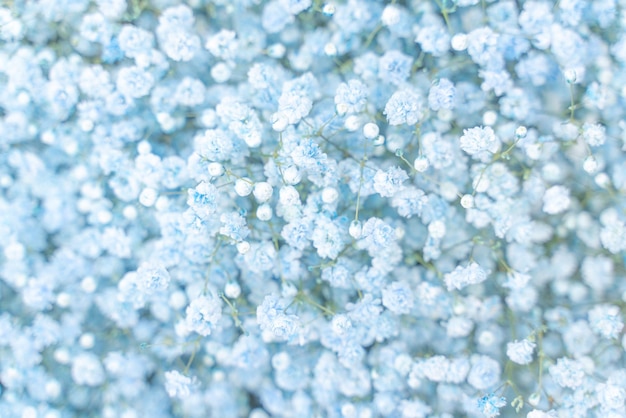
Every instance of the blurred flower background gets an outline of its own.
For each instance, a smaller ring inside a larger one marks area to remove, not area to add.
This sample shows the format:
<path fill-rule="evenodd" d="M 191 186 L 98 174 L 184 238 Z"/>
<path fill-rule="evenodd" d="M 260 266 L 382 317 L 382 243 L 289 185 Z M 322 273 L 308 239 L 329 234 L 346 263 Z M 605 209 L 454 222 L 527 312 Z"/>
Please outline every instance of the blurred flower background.
<path fill-rule="evenodd" d="M 3 0 L 0 13 L 0 418 L 285 417 L 371 418 L 470 417 L 626 417 L 626 267 L 626 0 L 526 0 Z"/>

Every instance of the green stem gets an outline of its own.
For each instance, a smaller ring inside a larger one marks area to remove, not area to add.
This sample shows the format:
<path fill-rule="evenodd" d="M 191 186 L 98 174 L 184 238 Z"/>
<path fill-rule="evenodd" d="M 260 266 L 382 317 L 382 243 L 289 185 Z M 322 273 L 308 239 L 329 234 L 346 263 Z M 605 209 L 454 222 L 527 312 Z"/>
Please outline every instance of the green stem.
<path fill-rule="evenodd" d="M 374 38 L 382 28 L 383 27 L 382 24 L 379 23 L 370 34 L 366 40 L 364 46 L 365 49 L 367 49 L 372 42 Z"/>
<path fill-rule="evenodd" d="M 358 221 L 359 212 L 361 195 L 362 187 L 364 183 L 363 170 L 364 172 L 365 163 L 368 157 L 364 156 L 360 163 L 360 173 L 359 186 L 357 196 L 355 215 L 354 221 Z"/>
<path fill-rule="evenodd" d="M 542 377 L 543 379 L 543 363 L 545 356 L 543 349 L 543 330 L 540 330 L 537 334 L 538 346 L 539 350 L 538 351 L 538 363 L 539 361 L 538 370 L 538 388 L 537 392 L 541 392 L 543 388 L 542 383 L 543 385 Z"/>
<path fill-rule="evenodd" d="M 570 104 L 569 108 L 570 112 L 570 122 L 571 122 L 575 121 L 574 112 L 576 108 L 574 96 L 574 89 L 573 84 L 569 84 L 570 96 Z"/>
<path fill-rule="evenodd" d="M 218 237 L 216 246 L 215 247 L 211 254 L 210 253 L 208 264 L 208 268 L 204 284 L 203 291 L 202 293 L 204 294 L 207 292 L 208 288 L 208 284 L 210 272 L 213 264 L 214 259 L 222 244 L 222 240 Z"/>
<path fill-rule="evenodd" d="M 220 296 L 229 307 L 231 310 L 231 315 L 235 324 L 243 333 L 247 335 L 248 334 L 246 330 L 245 330 L 241 321 L 239 318 L 240 313 L 238 309 L 228 298 L 226 298 L 224 294 L 220 294 Z"/>
<path fill-rule="evenodd" d="M 318 303 L 309 297 L 306 293 L 302 292 L 301 292 L 299 296 L 300 300 L 301 300 L 312 306 L 317 308 L 323 312 L 327 315 L 331 316 L 335 315 L 335 312 L 328 308 Z"/>
<path fill-rule="evenodd" d="M 436 3 L 439 7 L 441 11 L 442 15 L 447 27 L 450 34 L 453 34 L 453 29 L 451 25 L 451 23 L 449 19 L 448 11 L 447 7 L 444 6 L 441 0 L 435 0 Z"/>
<path fill-rule="evenodd" d="M 188 361 L 184 369 L 183 374 L 188 374 L 188 373 L 197 353 L 198 349 L 199 342 L 201 338 L 201 336 L 194 341 L 194 348 Z"/>

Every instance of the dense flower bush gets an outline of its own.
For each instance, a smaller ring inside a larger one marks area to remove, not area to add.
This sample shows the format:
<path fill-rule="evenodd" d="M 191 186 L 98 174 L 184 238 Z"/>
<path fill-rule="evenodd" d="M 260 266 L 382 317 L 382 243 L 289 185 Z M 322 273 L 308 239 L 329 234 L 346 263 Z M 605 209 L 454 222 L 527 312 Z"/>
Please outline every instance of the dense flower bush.
<path fill-rule="evenodd" d="M 622 0 L 328 0 L 5 0 L 0 8 L 0 412 L 1 418 L 122 417 L 330 417 L 626 417 L 626 279 L 626 1 Z"/>

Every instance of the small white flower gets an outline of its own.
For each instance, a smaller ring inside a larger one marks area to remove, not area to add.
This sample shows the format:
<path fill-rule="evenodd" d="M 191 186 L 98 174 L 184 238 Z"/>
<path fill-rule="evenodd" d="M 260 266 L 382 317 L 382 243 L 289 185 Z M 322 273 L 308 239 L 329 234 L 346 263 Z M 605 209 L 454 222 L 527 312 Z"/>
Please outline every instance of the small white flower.
<path fill-rule="evenodd" d="M 507 355 L 510 360 L 518 364 L 524 365 L 528 364 L 532 362 L 532 355 L 536 344 L 532 342 L 527 339 L 523 339 L 525 340 L 511 342 L 507 344 Z"/>
<path fill-rule="evenodd" d="M 197 380 L 195 376 L 191 378 L 183 375 L 177 371 L 170 371 L 164 373 L 165 379 L 165 387 L 166 391 L 170 397 L 185 398 L 189 396 L 194 386 L 197 385 Z"/>
<path fill-rule="evenodd" d="M 570 192 L 568 188 L 564 186 L 553 186 L 546 190 L 543 199 L 543 211 L 548 214 L 554 215 L 562 212 L 568 209 L 571 203 Z"/>

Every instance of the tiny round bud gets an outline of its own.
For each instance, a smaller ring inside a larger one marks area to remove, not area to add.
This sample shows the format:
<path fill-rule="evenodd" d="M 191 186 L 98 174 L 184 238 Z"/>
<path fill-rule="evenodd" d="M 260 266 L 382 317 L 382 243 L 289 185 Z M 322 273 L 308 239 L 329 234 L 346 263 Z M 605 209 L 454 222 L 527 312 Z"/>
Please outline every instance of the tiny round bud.
<path fill-rule="evenodd" d="M 536 407 L 539 403 L 541 399 L 541 397 L 540 393 L 536 392 L 535 392 L 531 394 L 528 399 L 528 402 L 531 406 Z"/>
<path fill-rule="evenodd" d="M 210 368 L 214 366 L 215 365 L 215 361 L 212 356 L 208 355 L 204 355 L 202 360 L 203 364 L 207 367 Z"/>
<path fill-rule="evenodd" d="M 362 233 L 362 226 L 361 222 L 357 220 L 353 220 L 350 225 L 349 228 L 349 235 L 355 239 L 359 239 L 361 237 Z"/>
<path fill-rule="evenodd" d="M 286 370 L 289 366 L 291 362 L 290 355 L 286 352 L 282 351 L 274 355 L 271 360 L 271 363 L 274 369 L 279 371 L 282 370 Z"/>
<path fill-rule="evenodd" d="M 79 124 L 80 129 L 84 132 L 90 132 L 93 130 L 94 126 L 94 122 L 88 119 L 82 119 L 84 120 L 80 120 L 78 124 Z"/>
<path fill-rule="evenodd" d="M 453 308 L 453 313 L 456 315 L 463 315 L 466 311 L 466 309 L 465 305 L 461 302 L 455 302 Z"/>
<path fill-rule="evenodd" d="M 587 173 L 592 174 L 596 172 L 598 168 L 598 163 L 596 159 L 593 155 L 588 155 L 590 156 L 586 157 L 583 163 L 583 168 Z"/>
<path fill-rule="evenodd" d="M 267 203 L 260 205 L 257 209 L 256 214 L 257 218 L 262 221 L 268 221 L 272 218 L 273 214 L 272 207 L 268 204 Z"/>
<path fill-rule="evenodd" d="M 453 111 L 451 109 L 441 108 L 437 113 L 437 117 L 443 122 L 449 122 L 453 120 L 455 115 Z"/>
<path fill-rule="evenodd" d="M 13 183 L 13 178 L 9 175 L 5 174 L 0 177 L 0 187 L 6 188 L 11 186 Z"/>
<path fill-rule="evenodd" d="M 154 205 L 158 197 L 158 193 L 155 189 L 147 187 L 143 189 L 139 196 L 139 203 L 146 207 L 150 207 Z"/>
<path fill-rule="evenodd" d="M 301 204 L 300 199 L 299 193 L 295 187 L 291 186 L 283 186 L 279 191 L 279 201 L 282 205 L 287 206 L 296 206 Z"/>
<path fill-rule="evenodd" d="M 82 348 L 86 349 L 90 349 L 94 347 L 95 343 L 95 338 L 93 334 L 89 333 L 86 333 L 82 334 L 79 340 L 79 344 Z"/>
<path fill-rule="evenodd" d="M 228 281 L 230 282 L 227 282 L 224 288 L 224 292 L 225 296 L 231 299 L 235 299 L 239 297 L 241 293 L 241 288 L 238 283 L 233 281 Z"/>
<path fill-rule="evenodd" d="M 554 293 L 559 296 L 564 296 L 568 293 L 570 284 L 564 280 L 558 280 L 554 282 L 553 281 L 552 288 Z"/>
<path fill-rule="evenodd" d="M 164 211 L 168 209 L 170 204 L 170 199 L 166 196 L 160 195 L 157 199 L 156 203 L 155 204 L 155 208 L 159 211 Z"/>
<path fill-rule="evenodd" d="M 92 201 L 86 198 L 79 198 L 77 202 L 77 210 L 81 213 L 86 213 L 91 211 L 92 209 Z"/>
<path fill-rule="evenodd" d="M 351 403 L 346 403 L 348 404 L 344 404 L 341 408 L 341 416 L 347 418 L 357 418 L 358 416 L 356 407 Z"/>
<path fill-rule="evenodd" d="M 18 94 L 16 99 L 17 103 L 21 106 L 25 106 L 29 104 L 30 102 L 30 98 L 29 94 L 23 91 Z"/>
<path fill-rule="evenodd" d="M 490 111 L 486 111 L 483 115 L 483 124 L 487 126 L 492 126 L 496 123 L 498 118 L 498 114 L 496 112 L 489 110 Z"/>
<path fill-rule="evenodd" d="M 5 247 L 4 251 L 5 259 L 13 261 L 18 261 L 23 259 L 25 254 L 25 247 L 21 243 L 17 242 L 12 242 Z"/>
<path fill-rule="evenodd" d="M 448 201 L 453 201 L 457 199 L 458 193 L 458 189 L 455 184 L 454 184 L 450 182 L 443 182 L 441 185 L 440 190 L 441 196 Z"/>
<path fill-rule="evenodd" d="M 180 117 L 175 117 L 166 112 L 160 112 L 156 114 L 156 118 L 163 131 L 167 133 L 170 133 L 181 126 L 185 121 Z"/>
<path fill-rule="evenodd" d="M 601 173 L 597 174 L 594 180 L 597 185 L 602 188 L 607 188 L 610 184 L 610 180 L 609 176 L 605 173 Z"/>
<path fill-rule="evenodd" d="M 254 185 L 253 193 L 256 200 L 260 203 L 266 202 L 270 200 L 272 196 L 273 192 L 273 188 L 269 183 L 265 182 L 259 182 Z"/>
<path fill-rule="evenodd" d="M 224 172 L 224 168 L 222 164 L 217 162 L 213 162 L 208 165 L 208 170 L 209 174 L 213 177 L 217 177 L 221 176 Z"/>
<path fill-rule="evenodd" d="M 555 163 L 547 163 L 542 170 L 542 174 L 545 180 L 552 182 L 559 182 L 562 177 L 562 168 Z"/>
<path fill-rule="evenodd" d="M 237 249 L 237 251 L 241 254 L 246 254 L 250 249 L 250 245 L 247 241 L 244 241 L 240 242 L 236 245 Z"/>
<path fill-rule="evenodd" d="M 145 140 L 143 140 L 139 142 L 137 146 L 137 150 L 138 154 L 143 155 L 149 154 L 151 152 L 152 148 L 149 142 Z"/>
<path fill-rule="evenodd" d="M 26 406 L 22 411 L 20 418 L 38 418 L 39 415 L 37 411 L 38 410 L 31 406 Z"/>
<path fill-rule="evenodd" d="M 577 76 L 576 71 L 572 69 L 567 69 L 569 70 L 565 70 L 563 74 L 567 83 L 570 84 L 572 84 L 576 82 L 577 80 Z"/>
<path fill-rule="evenodd" d="M 495 336 L 492 331 L 488 330 L 484 330 L 479 334 L 478 339 L 478 344 L 484 347 L 488 347 L 492 345 L 496 340 Z"/>
<path fill-rule="evenodd" d="M 322 190 L 322 200 L 323 202 L 328 204 L 332 203 L 336 201 L 339 195 L 338 190 L 332 187 L 327 187 Z"/>
<path fill-rule="evenodd" d="M 44 144 L 51 145 L 55 143 L 56 141 L 56 136 L 53 132 L 49 131 L 46 131 L 41 134 L 40 139 Z"/>
<path fill-rule="evenodd" d="M 578 228 L 586 230 L 592 227 L 592 218 L 586 213 L 582 213 L 577 216 L 575 225 L 570 229 Z"/>
<path fill-rule="evenodd" d="M 424 156 L 418 156 L 414 161 L 414 166 L 415 170 L 421 173 L 426 171 L 429 168 L 430 164 L 428 159 Z"/>
<path fill-rule="evenodd" d="M 431 237 L 436 239 L 440 239 L 444 237 L 446 233 L 446 226 L 444 222 L 440 220 L 435 220 L 428 225 L 428 231 Z"/>
<path fill-rule="evenodd" d="M 100 186 L 93 183 L 86 183 L 82 185 L 81 190 L 81 194 L 85 197 L 96 200 L 102 197 L 103 195 L 103 191 L 101 187 Z"/>
<path fill-rule="evenodd" d="M 249 418 L 269 418 L 269 416 L 266 412 L 259 408 L 257 408 L 250 412 Z"/>
<path fill-rule="evenodd" d="M 473 196 L 469 194 L 465 194 L 461 199 L 461 206 L 466 209 L 469 209 L 474 207 L 474 198 Z"/>
<path fill-rule="evenodd" d="M 219 62 L 212 67 L 210 71 L 211 76 L 215 81 L 217 83 L 223 83 L 229 80 L 231 76 L 232 72 L 230 67 L 224 62 Z"/>
<path fill-rule="evenodd" d="M 281 132 L 285 130 L 289 124 L 288 121 L 287 117 L 281 113 L 278 112 L 273 114 L 271 118 L 272 128 L 274 131 Z"/>
<path fill-rule="evenodd" d="M 324 5 L 322 9 L 322 13 L 328 16 L 332 16 L 335 13 L 336 9 L 334 5 L 332 4 L 328 4 L 328 3 Z"/>
<path fill-rule="evenodd" d="M 359 418 L 373 418 L 374 416 L 374 414 L 371 408 L 367 407 L 363 407 L 363 408 L 360 412 Z"/>
<path fill-rule="evenodd" d="M 395 357 L 393 366 L 395 370 L 399 372 L 401 376 L 406 376 L 411 370 L 413 364 L 413 360 L 410 355 L 405 353 L 401 353 Z"/>
<path fill-rule="evenodd" d="M 588 292 L 587 288 L 583 285 L 579 283 L 574 283 L 569 289 L 569 299 L 573 302 L 577 303 L 581 303 L 587 296 Z"/>
<path fill-rule="evenodd" d="M 71 175 L 74 179 L 78 181 L 87 180 L 89 177 L 89 173 L 86 166 L 81 164 L 77 166 L 73 171 L 72 169 Z"/>
<path fill-rule="evenodd" d="M 224 381 L 226 377 L 224 372 L 220 370 L 216 370 L 218 371 L 214 371 L 213 374 L 212 379 L 216 382 L 220 382 Z"/>
<path fill-rule="evenodd" d="M 365 124 L 363 128 L 363 133 L 366 139 L 374 139 L 378 137 L 380 130 L 377 124 L 370 122 L 366 124 Z"/>
<path fill-rule="evenodd" d="M 457 34 L 453 36 L 451 40 L 451 44 L 452 48 L 456 51 L 462 51 L 466 49 L 468 45 L 467 36 L 466 34 Z"/>
<path fill-rule="evenodd" d="M 515 130 L 515 134 L 516 138 L 521 139 L 526 137 L 527 135 L 527 128 L 524 126 L 520 126 Z"/>
<path fill-rule="evenodd" d="M 355 132 L 359 129 L 361 125 L 361 121 L 359 117 L 355 115 L 350 115 L 352 116 L 347 117 L 344 123 L 345 128 L 349 131 L 351 132 Z"/>
<path fill-rule="evenodd" d="M 53 399 L 57 398 L 60 395 L 61 391 L 61 385 L 56 380 L 47 381 L 44 387 L 45 392 L 48 397 L 48 398 Z"/>
<path fill-rule="evenodd" d="M 292 283 L 287 281 L 283 281 L 285 282 L 282 282 L 281 291 L 281 296 L 285 298 L 291 299 L 295 298 L 298 293 L 298 288 Z"/>
<path fill-rule="evenodd" d="M 249 196 L 253 189 L 253 185 L 251 180 L 247 178 L 240 178 L 242 179 L 237 179 L 234 186 L 236 194 L 242 197 Z"/>
<path fill-rule="evenodd" d="M 86 293 L 94 293 L 97 288 L 97 283 L 95 279 L 91 276 L 87 276 L 82 280 L 80 285 L 82 290 Z"/>
<path fill-rule="evenodd" d="M 218 119 L 217 114 L 214 109 L 207 109 L 202 112 L 202 113 L 200 117 L 200 121 L 203 127 L 209 128 L 213 128 L 217 125 L 217 121 Z"/>
<path fill-rule="evenodd" d="M 279 43 L 277 43 L 269 46 L 267 50 L 268 55 L 272 58 L 279 59 L 283 57 L 285 55 L 286 49 L 284 45 Z"/>
<path fill-rule="evenodd" d="M 381 18 L 382 24 L 386 26 L 391 26 L 395 25 L 399 23 L 401 18 L 400 9 L 395 5 L 387 5 L 383 11 Z"/>
<path fill-rule="evenodd" d="M 181 309 L 183 309 L 187 304 L 187 298 L 184 292 L 180 291 L 175 291 L 175 292 L 171 294 L 169 298 L 168 303 L 171 308 L 176 310 Z"/>
<path fill-rule="evenodd" d="M 599 81 L 603 84 L 610 84 L 612 81 L 614 76 L 612 71 L 608 69 L 605 69 L 600 72 L 598 76 L 598 81 Z"/>
<path fill-rule="evenodd" d="M 563 222 L 563 227 L 564 225 L 567 229 L 572 230 L 576 228 L 577 221 L 576 217 L 572 215 L 573 216 L 566 216 Z"/>
<path fill-rule="evenodd" d="M 327 43 L 324 47 L 324 53 L 328 56 L 332 57 L 336 56 L 338 52 L 336 46 L 332 43 Z"/>
<path fill-rule="evenodd" d="M 383 135 L 379 135 L 378 137 L 374 139 L 373 144 L 374 146 L 378 147 L 384 145 L 385 141 L 385 137 Z"/>
<path fill-rule="evenodd" d="M 106 210 L 102 210 L 98 211 L 96 215 L 96 220 L 97 218 L 98 222 L 104 225 L 107 224 L 112 221 L 113 217 L 112 213 L 110 211 Z"/>
<path fill-rule="evenodd" d="M 68 293 L 64 292 L 61 292 L 57 295 L 56 300 L 56 304 L 61 308 L 67 308 L 71 303 L 72 299 L 71 297 Z"/>
<path fill-rule="evenodd" d="M 406 145 L 404 137 L 403 137 L 399 135 L 392 135 L 394 136 L 389 136 L 386 140 L 385 144 L 388 151 L 396 154 L 396 156 L 399 149 L 402 153 L 402 147 L 403 149 Z"/>
<path fill-rule="evenodd" d="M 340 103 L 336 105 L 336 110 L 339 115 L 343 115 L 346 114 L 349 108 L 347 104 L 343 103 Z"/>
<path fill-rule="evenodd" d="M 69 364 L 71 360 L 71 357 L 69 351 L 65 348 L 58 348 L 58 349 L 54 351 L 53 356 L 56 361 L 61 364 Z"/>
<path fill-rule="evenodd" d="M 607 56 L 598 56 L 595 61 L 595 65 L 596 64 L 598 68 L 606 69 L 612 66 L 612 62 L 610 58 Z"/>
<path fill-rule="evenodd" d="M 283 170 L 283 178 L 285 182 L 286 183 L 290 185 L 294 185 L 299 183 L 301 180 L 301 175 L 297 167 L 293 165 L 292 165 Z"/>

